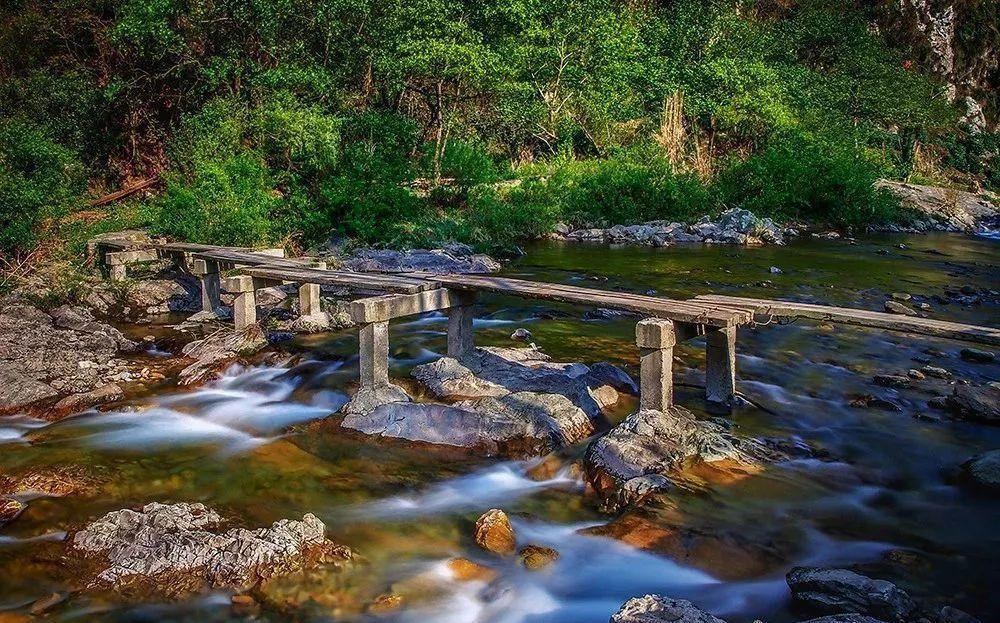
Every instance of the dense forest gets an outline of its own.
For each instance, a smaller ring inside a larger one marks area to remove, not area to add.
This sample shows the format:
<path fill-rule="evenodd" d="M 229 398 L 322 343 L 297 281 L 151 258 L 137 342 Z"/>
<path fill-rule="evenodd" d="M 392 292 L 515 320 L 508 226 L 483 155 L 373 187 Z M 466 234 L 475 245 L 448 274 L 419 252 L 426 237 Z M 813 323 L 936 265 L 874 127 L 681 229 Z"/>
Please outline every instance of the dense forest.
<path fill-rule="evenodd" d="M 0 247 L 11 257 L 23 257 L 48 241 L 140 224 L 185 240 L 223 244 L 284 244 L 305 249 L 341 235 L 369 244 L 422 245 L 452 239 L 498 249 L 551 230 L 555 223 L 631 223 L 652 219 L 683 219 L 738 206 L 766 216 L 822 222 L 849 229 L 900 218 L 898 206 L 872 183 L 882 177 L 991 189 L 998 185 L 997 133 L 963 125 L 961 100 L 896 33 L 886 33 L 880 4 L 811 0 L 279 0 L 25 0 L 7 4 L 0 26 Z M 151 178 L 154 192 L 95 207 L 93 199 Z M 997 5 L 971 2 L 979 13 L 968 20 L 995 38 Z"/>

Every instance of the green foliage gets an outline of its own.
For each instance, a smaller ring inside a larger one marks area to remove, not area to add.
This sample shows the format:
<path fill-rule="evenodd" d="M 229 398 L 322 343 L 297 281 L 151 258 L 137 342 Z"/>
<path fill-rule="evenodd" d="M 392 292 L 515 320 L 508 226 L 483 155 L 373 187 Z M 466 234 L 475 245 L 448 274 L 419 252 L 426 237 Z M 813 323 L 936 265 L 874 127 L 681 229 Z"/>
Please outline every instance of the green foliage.
<path fill-rule="evenodd" d="M 3 208 L 0 218 L 0 254 L 30 252 L 45 229 L 50 228 L 80 202 L 85 186 L 83 167 L 72 151 L 55 143 L 38 128 L 23 121 L 0 119 L 0 204 Z"/>
<path fill-rule="evenodd" d="M 766 148 L 742 162 L 735 163 L 717 179 L 715 191 L 723 206 L 745 208 L 759 215 L 785 219 L 801 219 L 849 228 L 861 228 L 874 223 L 891 222 L 897 218 L 898 204 L 887 191 L 875 188 L 874 183 L 885 171 L 885 166 L 866 154 L 857 152 L 843 137 L 831 137 L 796 132 L 773 136 Z"/>
<path fill-rule="evenodd" d="M 980 132 L 975 134 L 965 133 L 959 133 L 948 135 L 939 140 L 938 144 L 945 149 L 945 157 L 943 163 L 961 172 L 981 178 L 985 187 L 994 190 L 1000 190 L 1000 132 Z"/>
<path fill-rule="evenodd" d="M 254 246 L 265 245 L 277 239 L 273 219 L 281 201 L 274 195 L 274 184 L 265 165 L 249 153 L 225 159 L 196 162 L 189 176 L 168 178 L 165 192 L 159 202 L 156 229 L 161 232 L 194 242 L 240 246 Z"/>

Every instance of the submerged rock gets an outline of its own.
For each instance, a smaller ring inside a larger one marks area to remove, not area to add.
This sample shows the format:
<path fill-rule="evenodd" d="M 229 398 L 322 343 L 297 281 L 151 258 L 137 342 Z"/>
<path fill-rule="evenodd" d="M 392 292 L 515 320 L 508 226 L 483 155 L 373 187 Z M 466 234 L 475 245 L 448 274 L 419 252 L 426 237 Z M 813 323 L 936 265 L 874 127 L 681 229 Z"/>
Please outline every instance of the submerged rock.
<path fill-rule="evenodd" d="M 963 360 L 975 363 L 991 363 L 996 360 L 996 356 L 994 352 L 971 348 L 964 348 L 960 350 L 960 355 Z"/>
<path fill-rule="evenodd" d="M 886 621 L 906 621 L 915 610 L 917 606 L 907 593 L 889 581 L 872 579 L 846 569 L 829 569 L 796 567 L 785 576 L 794 601 L 801 606 L 817 612 L 840 613 L 854 613 L 871 616 Z"/>
<path fill-rule="evenodd" d="M 109 513 L 75 534 L 69 542 L 70 553 L 95 561 L 100 569 L 89 581 L 90 588 L 107 588 L 126 592 L 137 591 L 176 597 L 208 587 L 244 590 L 264 580 L 324 563 L 342 564 L 352 559 L 351 551 L 326 539 L 324 523 L 311 514 L 305 515 L 301 521 L 279 520 L 267 528 L 220 530 L 224 520 L 219 514 L 201 504 L 170 504 L 150 503 L 139 512 L 126 509 Z"/>
<path fill-rule="evenodd" d="M 89 472 L 85 467 L 74 465 L 63 465 L 46 467 L 33 467 L 19 473 L 0 475 L 0 494 L 16 494 L 29 493 L 57 497 L 93 491 L 103 480 Z"/>
<path fill-rule="evenodd" d="M 405 251 L 399 251 L 383 249 L 364 249 L 356 252 L 344 262 L 344 267 L 352 271 L 367 272 L 392 272 L 423 271 L 435 273 L 461 273 L 468 274 L 497 272 L 502 268 L 501 264 L 486 254 L 474 254 L 471 248 L 465 245 L 453 245 L 446 249 L 417 249 Z"/>
<path fill-rule="evenodd" d="M 996 449 L 974 456 L 960 466 L 966 478 L 974 484 L 989 489 L 1000 491 L 1000 449 Z"/>
<path fill-rule="evenodd" d="M 516 540 L 513 528 L 506 513 L 499 509 L 490 509 L 477 519 L 474 530 L 474 537 L 477 544 L 483 549 L 489 552 L 504 555 L 513 553 L 516 549 Z"/>
<path fill-rule="evenodd" d="M 521 563 L 527 570 L 540 570 L 552 564 L 559 556 L 559 552 L 555 549 L 537 545 L 529 544 L 521 549 L 518 554 Z"/>
<path fill-rule="evenodd" d="M 633 598 L 622 605 L 618 612 L 611 616 L 609 623 L 725 623 L 725 621 L 699 608 L 687 600 L 675 599 L 654 594 L 650 594 L 642 597 Z"/>
<path fill-rule="evenodd" d="M 666 481 L 658 481 L 660 488 L 690 462 L 697 461 L 709 463 L 723 461 L 752 466 L 784 458 L 783 454 L 762 441 L 734 435 L 717 422 L 697 420 L 693 414 L 682 407 L 674 406 L 665 412 L 646 410 L 630 415 L 608 433 L 592 443 L 586 453 L 585 468 L 588 481 L 607 498 L 634 479 L 656 474 L 662 476 Z M 656 482 L 639 484 L 658 486 Z"/>
<path fill-rule="evenodd" d="M 1000 424 L 1000 388 L 989 386 L 978 386 L 957 385 L 945 401 L 945 405 L 954 418 L 972 420 L 990 424 Z"/>

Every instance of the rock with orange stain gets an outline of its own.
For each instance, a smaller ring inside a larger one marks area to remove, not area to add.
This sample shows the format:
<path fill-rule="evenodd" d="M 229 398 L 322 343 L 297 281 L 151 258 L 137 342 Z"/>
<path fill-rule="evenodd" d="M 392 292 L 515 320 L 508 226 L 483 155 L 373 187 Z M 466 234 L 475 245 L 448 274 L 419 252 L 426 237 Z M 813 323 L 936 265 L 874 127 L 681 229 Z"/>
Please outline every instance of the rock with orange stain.
<path fill-rule="evenodd" d="M 489 582 L 496 578 L 498 573 L 494 570 L 463 557 L 459 557 L 447 561 L 447 567 L 457 581 L 476 581 Z"/>
<path fill-rule="evenodd" d="M 366 608 L 367 612 L 373 614 L 381 614 L 391 612 L 396 610 L 403 604 L 404 600 L 402 596 L 394 593 L 385 593 L 376 596 Z"/>
<path fill-rule="evenodd" d="M 759 540 L 747 538 L 736 533 L 710 527 L 696 528 L 683 525 L 683 518 L 677 512 L 668 512 L 664 515 L 655 519 L 637 514 L 627 514 L 606 525 L 587 529 L 581 532 L 613 538 L 640 549 L 664 555 L 683 564 L 699 568 L 718 578 L 732 581 L 748 579 L 761 576 L 781 568 L 793 552 L 780 552 L 776 543 L 762 544 Z"/>
<path fill-rule="evenodd" d="M 534 571 L 542 569 L 553 563 L 559 556 L 559 552 L 554 549 L 537 545 L 529 544 L 520 550 L 519 555 L 519 559 L 521 563 L 526 569 Z"/>
<path fill-rule="evenodd" d="M 474 532 L 475 541 L 483 549 L 490 552 L 504 555 L 513 553 L 516 548 L 516 540 L 513 528 L 506 513 L 499 509 L 490 509 L 477 520 Z"/>

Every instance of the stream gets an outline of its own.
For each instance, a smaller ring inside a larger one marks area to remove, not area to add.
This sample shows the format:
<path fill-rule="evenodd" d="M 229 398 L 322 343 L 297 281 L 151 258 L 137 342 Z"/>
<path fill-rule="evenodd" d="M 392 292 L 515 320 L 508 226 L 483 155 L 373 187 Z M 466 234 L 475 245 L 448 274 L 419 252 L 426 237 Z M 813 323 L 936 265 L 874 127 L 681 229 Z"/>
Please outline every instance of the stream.
<path fill-rule="evenodd" d="M 233 367 L 220 378 L 192 391 L 171 387 L 52 423 L 21 416 L 0 418 L 0 472 L 62 463 L 87 466 L 101 479 L 84 493 L 60 497 L 21 493 L 29 508 L 0 532 L 0 618 L 66 586 L 58 549 L 66 533 L 107 512 L 154 502 L 201 502 L 251 527 L 312 512 L 326 524 L 329 537 L 356 550 L 366 561 L 337 574 L 315 574 L 278 586 L 275 601 L 296 604 L 294 616 L 265 606 L 253 620 L 449 622 L 454 623 L 604 623 L 628 598 L 653 592 L 689 600 L 732 623 L 788 623 L 808 618 L 791 610 L 784 575 L 794 565 L 849 565 L 895 582 L 919 599 L 957 606 L 986 622 L 1000 620 L 1000 499 L 958 485 L 956 467 L 975 453 L 1000 447 L 1000 428 L 949 420 L 926 405 L 931 396 L 949 391 L 944 381 L 895 390 L 872 385 L 873 374 L 901 373 L 929 362 L 975 384 L 1000 380 L 1000 364 L 969 363 L 958 356 L 962 343 L 802 321 L 742 329 L 738 339 L 738 387 L 751 401 L 730 414 L 739 434 L 787 437 L 820 450 L 820 458 L 787 460 L 751 476 L 696 491 L 670 493 L 670 503 L 642 511 L 644 532 L 618 540 L 596 534 L 614 517 L 601 513 L 570 471 L 529 477 L 535 462 L 478 457 L 456 449 L 369 439 L 341 428 L 328 415 L 344 405 L 357 372 L 357 332 L 347 331 L 297 337 L 288 347 L 304 356 L 294 367 Z M 960 287 L 1000 290 L 1000 240 L 949 234 L 871 237 L 855 242 L 802 239 L 784 247 L 677 246 L 659 249 L 538 243 L 504 269 L 507 276 L 682 298 L 707 293 L 779 298 L 879 310 L 893 292 L 929 302 L 931 318 L 1000 326 L 996 294 L 979 303 L 945 294 Z M 589 315 L 580 308 L 500 296 L 482 296 L 475 325 L 477 345 L 511 345 L 510 332 L 523 326 L 555 361 L 610 361 L 636 376 L 635 317 Z M 57 621 L 245 621 L 221 590 L 178 603 L 128 603 L 103 595 L 76 595 L 46 616 Z M 539 572 L 477 549 L 471 527 L 481 513 L 494 506 L 510 514 L 520 541 L 556 548 L 560 558 Z M 445 351 L 445 317 L 432 314 L 391 325 L 391 376 L 399 378 Z M 698 414 L 712 416 L 702 398 L 703 340 L 679 346 L 677 402 Z M 655 543 L 656 527 L 680 527 L 713 537 L 699 554 L 685 558 Z M 480 563 L 499 573 L 493 583 L 455 580 L 445 563 L 458 555 Z M 365 605 L 390 589 L 408 596 L 401 609 L 380 615 L 365 613 Z M 892 400 L 901 411 L 851 407 L 851 399 L 868 394 Z M 563 454 L 581 456 L 586 443 Z"/>

